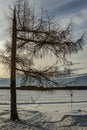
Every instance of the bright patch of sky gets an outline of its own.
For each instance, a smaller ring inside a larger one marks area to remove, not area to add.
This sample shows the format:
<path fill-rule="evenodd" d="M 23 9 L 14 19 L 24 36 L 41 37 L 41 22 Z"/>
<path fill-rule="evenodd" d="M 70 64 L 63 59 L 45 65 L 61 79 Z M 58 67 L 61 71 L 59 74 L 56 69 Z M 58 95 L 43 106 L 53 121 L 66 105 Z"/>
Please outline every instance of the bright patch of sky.
<path fill-rule="evenodd" d="M 47 9 L 49 12 L 53 14 L 53 16 L 60 21 L 61 21 L 62 26 L 66 27 L 65 26 L 71 21 L 73 26 L 73 34 L 75 38 L 75 39 L 79 37 L 80 37 L 84 32 L 86 36 L 87 34 L 87 0 L 30 0 L 30 4 L 35 7 L 36 12 L 40 12 L 40 9 L 43 8 Z M 8 39 L 8 31 L 5 30 L 8 29 L 9 25 L 6 14 L 9 15 L 9 6 L 12 5 L 14 0 L 0 0 L 0 42 L 1 44 Z M 87 45 L 85 45 L 84 48 L 84 50 L 79 52 L 79 53 L 72 56 L 73 62 L 75 63 L 79 63 L 74 66 L 74 68 L 84 68 L 78 71 L 80 73 L 87 73 L 87 67 L 86 69 L 87 59 Z M 50 63 L 50 58 L 49 61 Z"/>

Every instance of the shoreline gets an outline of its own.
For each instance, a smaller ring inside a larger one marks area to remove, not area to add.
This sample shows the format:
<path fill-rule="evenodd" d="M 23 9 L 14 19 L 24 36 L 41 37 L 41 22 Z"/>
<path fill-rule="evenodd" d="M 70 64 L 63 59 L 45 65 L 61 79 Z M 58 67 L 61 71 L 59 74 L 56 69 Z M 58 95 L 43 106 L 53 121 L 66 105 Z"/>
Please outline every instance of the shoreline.
<path fill-rule="evenodd" d="M 32 85 L 32 87 L 28 87 L 24 86 L 26 87 L 22 86 L 24 87 L 16 87 L 16 90 L 26 90 L 39 91 L 46 91 L 59 90 L 87 90 L 87 86 L 73 86 L 59 87 L 46 87 L 48 88 L 42 87 L 35 87 L 35 89 Z M 4 90 L 2 89 L 6 90 L 10 89 L 10 87 L 0 87 L 1 90 Z"/>

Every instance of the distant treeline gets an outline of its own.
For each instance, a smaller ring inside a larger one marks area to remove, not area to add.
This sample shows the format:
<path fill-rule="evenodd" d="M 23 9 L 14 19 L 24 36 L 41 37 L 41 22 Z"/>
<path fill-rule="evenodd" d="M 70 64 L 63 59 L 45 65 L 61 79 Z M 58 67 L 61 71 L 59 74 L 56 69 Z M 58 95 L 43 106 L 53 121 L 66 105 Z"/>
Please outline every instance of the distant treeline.
<path fill-rule="evenodd" d="M 40 87 L 34 86 L 21 86 L 17 89 L 22 90 L 33 90 L 44 91 L 48 90 L 46 91 L 51 90 L 71 90 L 69 89 L 78 90 L 86 90 L 87 88 L 87 86 L 71 86 L 57 87 L 48 87 L 38 86 Z"/>
<path fill-rule="evenodd" d="M 22 86 L 15 88 L 18 90 L 31 90 L 44 91 L 58 90 L 87 90 L 87 86 L 71 86 L 57 87 L 47 87 L 39 86 L 41 87 L 33 86 Z M 0 89 L 10 89 L 10 87 L 0 87 Z"/>

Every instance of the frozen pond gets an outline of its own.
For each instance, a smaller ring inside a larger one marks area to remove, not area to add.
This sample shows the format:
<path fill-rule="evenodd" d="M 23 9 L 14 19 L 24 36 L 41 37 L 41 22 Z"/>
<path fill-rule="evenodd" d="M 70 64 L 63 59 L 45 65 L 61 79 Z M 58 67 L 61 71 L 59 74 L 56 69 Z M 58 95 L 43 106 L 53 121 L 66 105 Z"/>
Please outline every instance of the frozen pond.
<path fill-rule="evenodd" d="M 66 130 L 70 129 L 75 130 L 86 130 L 87 128 L 87 90 L 82 90 L 74 91 L 76 90 L 71 91 L 67 90 L 60 90 L 47 92 L 33 91 L 17 90 L 17 106 L 20 119 L 22 119 L 23 123 L 22 124 L 18 123 L 8 122 L 6 123 L 3 121 L 10 118 L 10 90 L 0 90 L 0 129 L 2 130 L 6 129 L 7 130 L 11 129 L 14 130 L 14 128 L 18 130 L 22 130 L 23 129 L 28 130 L 29 128 L 31 125 L 32 127 L 32 129 L 29 130 L 42 130 L 42 129 L 47 130 Z M 31 124 L 34 123 L 36 123 L 35 128 L 33 128 L 35 126 Z M 39 128 L 37 129 L 36 128 L 37 126 Z M 41 122 L 43 122 L 43 126 L 42 124 Z M 63 127 L 66 126 L 67 124 L 67 127 Z M 29 126 L 29 122 L 30 124 L 30 126 Z"/>
<path fill-rule="evenodd" d="M 70 91 L 68 90 L 64 90 L 50 91 L 48 92 L 44 91 L 46 92 L 36 91 L 31 91 L 27 90 L 29 91 L 23 90 L 17 90 L 17 99 L 18 103 L 45 103 L 43 104 L 48 103 L 53 103 L 51 102 L 58 103 L 66 103 L 71 102 L 71 92 L 72 94 L 72 98 L 73 102 L 78 102 L 76 103 L 83 102 L 87 102 L 87 90 L 74 90 Z M 9 104 L 10 98 L 10 90 L 0 90 L 0 103 L 4 102 L 6 103 L 8 102 Z"/>
<path fill-rule="evenodd" d="M 75 109 L 75 107 L 79 109 L 83 108 L 86 109 L 87 105 L 87 90 L 71 90 L 73 91 L 65 90 L 61 90 L 46 92 L 37 91 L 33 91 L 17 90 L 17 100 L 18 106 L 21 105 L 25 104 L 28 105 L 40 105 L 47 106 L 49 103 L 49 105 L 54 107 L 57 106 L 58 106 L 58 108 L 62 107 L 63 105 L 63 109 L 65 106 L 66 110 L 68 106 L 68 109 L 71 109 L 72 106 L 72 109 Z M 7 104 L 8 106 L 10 103 L 10 90 L 0 90 L 0 104 L 2 105 L 6 104 L 5 105 Z"/>

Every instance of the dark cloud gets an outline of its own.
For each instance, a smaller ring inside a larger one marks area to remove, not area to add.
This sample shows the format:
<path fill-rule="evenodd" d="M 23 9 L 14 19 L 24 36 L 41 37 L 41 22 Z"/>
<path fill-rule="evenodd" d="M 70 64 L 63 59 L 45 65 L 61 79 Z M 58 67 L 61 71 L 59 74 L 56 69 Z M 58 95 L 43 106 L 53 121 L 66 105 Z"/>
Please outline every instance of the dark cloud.
<path fill-rule="evenodd" d="M 70 2 L 68 2 L 68 3 L 61 6 L 55 9 L 54 11 L 56 14 L 57 15 L 61 15 L 70 14 L 71 12 L 71 14 L 75 12 L 77 12 L 82 9 L 87 8 L 87 0 L 74 0 Z"/>

